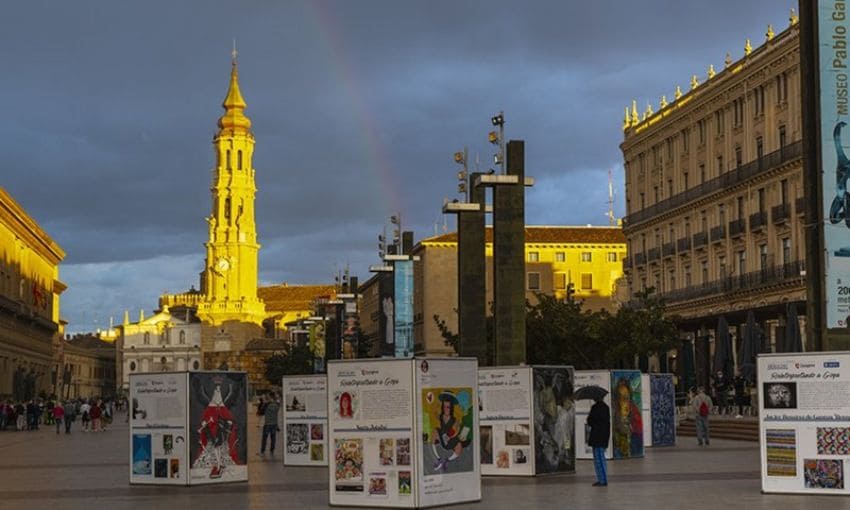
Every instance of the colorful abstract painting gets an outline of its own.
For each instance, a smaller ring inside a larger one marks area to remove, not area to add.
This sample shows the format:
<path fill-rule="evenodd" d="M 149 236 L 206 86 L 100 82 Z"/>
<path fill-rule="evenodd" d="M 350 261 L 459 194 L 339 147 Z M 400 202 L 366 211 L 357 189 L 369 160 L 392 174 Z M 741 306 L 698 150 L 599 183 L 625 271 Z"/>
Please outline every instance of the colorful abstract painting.
<path fill-rule="evenodd" d="M 674 446 L 676 437 L 675 394 L 672 374 L 650 374 L 651 416 L 652 446 Z"/>
<path fill-rule="evenodd" d="M 818 454 L 827 455 L 850 455 L 850 428 L 842 427 L 832 428 L 834 427 L 824 427 L 826 428 L 817 427 L 817 442 Z"/>
<path fill-rule="evenodd" d="M 643 431 L 641 385 L 641 372 L 634 370 L 619 370 L 611 372 L 611 410 L 613 451 L 615 459 L 642 457 L 644 453 Z"/>
<path fill-rule="evenodd" d="M 804 459 L 803 465 L 804 469 L 805 487 L 815 489 L 844 489 L 843 466 L 843 461 L 836 459 Z"/>
<path fill-rule="evenodd" d="M 767 463 L 767 476 L 790 477 L 794 477 L 797 475 L 796 466 L 796 435 L 794 429 L 766 429 L 765 434 L 766 455 Z"/>

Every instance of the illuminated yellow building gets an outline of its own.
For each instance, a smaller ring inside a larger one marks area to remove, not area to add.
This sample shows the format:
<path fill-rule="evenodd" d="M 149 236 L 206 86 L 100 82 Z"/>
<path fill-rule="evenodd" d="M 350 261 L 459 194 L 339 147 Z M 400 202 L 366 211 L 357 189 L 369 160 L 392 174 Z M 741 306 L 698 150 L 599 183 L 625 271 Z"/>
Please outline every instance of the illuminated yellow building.
<path fill-rule="evenodd" d="M 4 189 L 0 187 L 0 396 L 14 395 L 19 382 L 23 380 L 35 394 L 42 392 L 51 394 L 54 388 L 53 373 L 61 360 L 59 348 L 63 332 L 59 317 L 59 296 L 67 287 L 59 279 L 59 264 L 65 256 L 64 252 Z"/>
<path fill-rule="evenodd" d="M 261 325 L 266 316 L 264 304 L 257 296 L 258 253 L 260 246 L 257 241 L 254 207 L 256 190 L 252 160 L 255 139 L 251 129 L 251 120 L 243 113 L 246 105 L 239 88 L 237 65 L 234 54 L 229 89 L 223 104 L 225 112 L 218 121 L 219 130 L 213 140 L 216 156 L 216 163 L 212 179 L 212 213 L 207 219 L 209 229 L 204 270 L 201 277 L 201 290 L 204 298 L 198 305 L 198 315 L 203 322 L 217 326 L 231 321 Z"/>
<path fill-rule="evenodd" d="M 574 298 L 585 302 L 586 307 L 591 309 L 616 308 L 615 295 L 618 281 L 623 274 L 622 261 L 626 255 L 625 238 L 620 227 L 527 226 L 525 230 L 526 278 L 527 300 L 534 302 L 536 293 L 553 295 L 561 299 L 567 298 L 568 289 L 572 289 Z M 414 247 L 413 254 L 419 258 L 414 264 L 414 331 L 417 353 L 437 354 L 450 354 L 451 350 L 446 347 L 433 319 L 434 314 L 445 320 L 449 330 L 457 332 L 457 233 L 448 233 L 423 240 Z M 486 270 L 488 310 L 493 298 L 492 283 L 492 227 L 486 230 Z M 364 334 L 369 334 L 371 314 L 366 300 L 377 287 L 371 280 L 362 285 L 360 292 L 363 296 L 361 318 Z"/>

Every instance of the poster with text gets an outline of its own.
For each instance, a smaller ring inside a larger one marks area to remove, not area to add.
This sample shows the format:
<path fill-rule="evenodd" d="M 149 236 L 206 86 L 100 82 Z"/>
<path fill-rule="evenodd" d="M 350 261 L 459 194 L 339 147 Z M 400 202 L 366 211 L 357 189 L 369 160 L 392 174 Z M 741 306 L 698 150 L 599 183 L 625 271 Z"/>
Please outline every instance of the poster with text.
<path fill-rule="evenodd" d="M 222 372 L 190 372 L 189 377 L 189 448 L 190 454 L 189 485 L 244 481 L 248 480 L 247 457 L 247 378 L 244 372 Z"/>
<path fill-rule="evenodd" d="M 636 370 L 613 370 L 611 374 L 611 411 L 613 458 L 618 459 L 642 457 L 644 455 L 642 407 L 642 382 L 641 373 Z"/>
<path fill-rule="evenodd" d="M 283 376 L 282 387 L 284 465 L 307 466 L 328 466 L 327 427 L 327 377 L 323 375 L 306 375 L 304 376 Z"/>
<path fill-rule="evenodd" d="M 130 484 L 187 485 L 187 463 L 187 373 L 173 373 L 131 374 L 129 378 L 131 411 L 130 422 Z"/>
<path fill-rule="evenodd" d="M 850 175 L 850 161 L 845 148 L 850 140 L 848 90 L 850 86 L 848 48 L 848 9 L 845 1 L 819 0 L 818 5 L 819 96 L 820 147 L 822 162 L 819 184 L 822 190 L 823 237 L 825 257 L 824 276 L 824 292 L 826 304 L 827 328 L 847 328 L 850 314 L 850 191 L 847 186 Z"/>
<path fill-rule="evenodd" d="M 481 475 L 509 475 L 530 476 L 534 475 L 534 448 L 532 418 L 532 369 L 527 367 L 483 367 L 479 369 L 478 390 L 480 461 Z"/>
<path fill-rule="evenodd" d="M 760 355 L 757 362 L 758 369 L 761 471 L 763 491 L 775 493 L 850 494 L 845 478 L 847 466 L 850 461 L 850 352 L 821 352 L 817 353 L 773 354 Z"/>
<path fill-rule="evenodd" d="M 652 435 L 651 395 L 650 375 L 645 373 L 641 374 L 641 387 L 642 391 L 641 400 L 641 404 L 643 428 L 643 440 L 645 448 L 653 446 L 651 439 Z"/>
<path fill-rule="evenodd" d="M 420 438 L 417 445 L 419 456 L 418 468 L 419 506 L 434 506 L 481 500 L 480 465 L 478 382 L 477 360 L 468 358 L 434 359 L 415 358 L 415 390 Z M 521 457 L 513 457 L 511 461 L 522 462 Z"/>
<path fill-rule="evenodd" d="M 329 496 L 331 505 L 370 507 L 415 507 L 417 494 L 414 481 L 417 467 L 414 461 L 414 425 L 413 364 L 412 360 L 375 359 L 371 360 L 334 360 L 328 363 L 327 390 L 328 426 L 326 431 L 329 465 Z"/>
<path fill-rule="evenodd" d="M 533 411 L 535 470 L 536 475 L 556 473 L 574 472 L 576 456 L 575 441 L 575 408 L 573 399 L 574 381 L 574 369 L 568 366 L 532 366 L 534 407 Z"/>
<path fill-rule="evenodd" d="M 575 405 L 576 409 L 575 413 L 576 459 L 593 459 L 592 448 L 587 445 L 586 430 L 587 419 L 591 408 L 594 402 L 588 399 L 575 401 Z M 574 372 L 574 392 L 586 386 L 597 386 L 605 390 L 608 393 L 604 399 L 605 405 L 611 406 L 610 392 L 611 378 L 609 371 L 584 371 L 580 370 Z M 606 452 L 606 459 L 613 459 L 613 449 L 610 442 Z"/>
<path fill-rule="evenodd" d="M 649 382 L 650 392 L 651 424 L 651 436 L 652 446 L 674 446 L 676 435 L 676 417 L 675 390 L 672 374 L 650 374 Z"/>

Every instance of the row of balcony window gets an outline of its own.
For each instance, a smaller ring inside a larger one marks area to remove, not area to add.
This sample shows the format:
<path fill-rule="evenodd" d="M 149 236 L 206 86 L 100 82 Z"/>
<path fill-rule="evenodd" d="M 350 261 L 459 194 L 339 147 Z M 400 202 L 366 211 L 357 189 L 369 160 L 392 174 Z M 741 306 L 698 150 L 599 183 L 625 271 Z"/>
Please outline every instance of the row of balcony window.
<path fill-rule="evenodd" d="M 699 232 L 687 237 L 679 238 L 675 244 L 671 241 L 654 248 L 647 250 L 646 254 L 640 253 L 624 258 L 624 267 L 629 267 L 633 264 L 639 266 L 663 258 L 674 256 L 677 252 L 682 255 L 689 254 L 691 249 L 702 249 L 709 244 L 718 244 L 726 241 L 727 237 L 733 239 L 741 237 L 746 233 L 748 224 L 751 232 L 760 232 L 768 225 L 768 215 L 766 211 L 761 211 L 750 215 L 748 223 L 743 217 L 732 221 L 725 225 L 720 225 L 713 227 L 707 232 Z M 776 206 L 771 209 L 770 218 L 774 224 L 780 225 L 789 221 L 791 214 L 791 205 L 787 203 Z M 798 198 L 796 202 L 796 213 L 800 215 L 804 214 L 805 198 Z"/>
<path fill-rule="evenodd" d="M 724 190 L 753 178 L 777 167 L 798 159 L 802 158 L 802 141 L 797 141 L 727 172 L 694 187 L 628 215 L 624 220 L 624 226 L 632 227 L 698 199 L 703 198 L 712 193 Z"/>
<path fill-rule="evenodd" d="M 669 303 L 674 303 L 740 291 L 754 290 L 775 285 L 791 283 L 798 283 L 802 284 L 805 273 L 805 266 L 803 261 L 799 260 L 783 264 L 767 266 L 756 271 L 735 275 L 724 275 L 715 280 L 678 289 L 660 292 L 661 296 Z"/>

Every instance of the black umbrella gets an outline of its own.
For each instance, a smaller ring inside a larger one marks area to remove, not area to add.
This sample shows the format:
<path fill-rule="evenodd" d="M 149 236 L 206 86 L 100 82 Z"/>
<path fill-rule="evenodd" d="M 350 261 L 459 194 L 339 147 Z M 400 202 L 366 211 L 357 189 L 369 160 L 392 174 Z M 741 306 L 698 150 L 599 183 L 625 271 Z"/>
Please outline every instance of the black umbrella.
<path fill-rule="evenodd" d="M 724 316 L 720 316 L 715 334 L 715 349 L 713 362 L 715 374 L 718 370 L 728 378 L 732 377 L 732 372 L 733 364 L 731 338 L 730 339 L 728 324 Z"/>
<path fill-rule="evenodd" d="M 583 400 L 587 399 L 592 400 L 599 400 L 603 398 L 608 394 L 608 390 L 596 385 L 588 385 L 590 386 L 585 386 L 577 390 L 573 395 L 573 400 Z"/>
<path fill-rule="evenodd" d="M 795 305 L 788 303 L 787 306 L 787 315 L 783 349 L 784 352 L 802 352 L 802 339 L 799 324 L 797 310 Z"/>
<path fill-rule="evenodd" d="M 738 358 L 738 362 L 742 377 L 751 382 L 755 380 L 756 368 L 755 359 L 760 349 L 759 332 L 755 320 L 754 314 L 751 310 L 748 314 L 740 352 Z"/>

